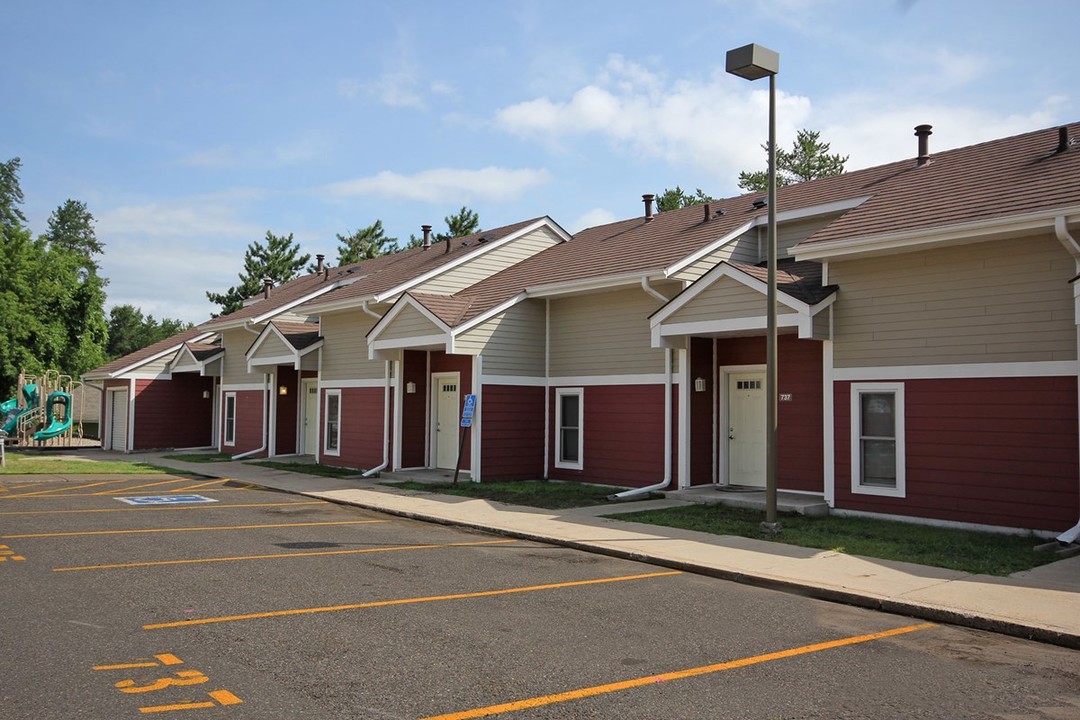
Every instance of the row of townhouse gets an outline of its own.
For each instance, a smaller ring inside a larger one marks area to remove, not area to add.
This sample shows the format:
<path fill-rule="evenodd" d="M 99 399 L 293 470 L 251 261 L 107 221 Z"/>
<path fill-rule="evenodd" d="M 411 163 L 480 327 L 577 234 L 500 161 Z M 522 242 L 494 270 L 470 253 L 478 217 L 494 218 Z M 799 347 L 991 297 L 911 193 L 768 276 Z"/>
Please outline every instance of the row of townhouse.
<path fill-rule="evenodd" d="M 102 445 L 116 450 L 208 445 L 241 456 L 313 455 L 319 463 L 367 469 L 453 468 L 458 461 L 474 481 L 549 477 L 639 488 L 764 485 L 765 432 L 766 198 L 750 194 L 656 214 L 647 195 L 643 215 L 570 234 L 547 216 L 341 268 L 327 268 L 266 291 L 243 308 L 86 374 L 104 389 Z M 929 155 L 929 126 L 919 126 L 918 157 L 778 190 L 779 489 L 821 496 L 838 511 L 1007 528 L 1062 531 L 1080 518 L 1080 309 L 1075 282 L 1080 274 L 1080 156 L 1066 128 L 1048 129 Z M 471 430 L 460 428 L 462 400 L 477 397 Z"/>

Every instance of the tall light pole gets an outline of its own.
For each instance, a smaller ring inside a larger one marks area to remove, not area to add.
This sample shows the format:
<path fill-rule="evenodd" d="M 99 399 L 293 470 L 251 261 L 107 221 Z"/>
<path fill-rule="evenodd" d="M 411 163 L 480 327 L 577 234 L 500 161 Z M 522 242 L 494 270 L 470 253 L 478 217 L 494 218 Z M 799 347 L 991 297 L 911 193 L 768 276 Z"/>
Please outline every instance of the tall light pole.
<path fill-rule="evenodd" d="M 766 519 L 761 525 L 762 532 L 775 535 L 781 531 L 777 519 L 778 404 L 777 325 L 776 297 L 777 293 L 776 269 L 777 257 L 776 220 L 776 159 L 775 78 L 779 71 L 779 53 L 756 44 L 752 44 L 728 51 L 726 57 L 726 72 L 752 81 L 768 75 L 769 81 L 768 177 L 767 290 L 766 400 Z"/>

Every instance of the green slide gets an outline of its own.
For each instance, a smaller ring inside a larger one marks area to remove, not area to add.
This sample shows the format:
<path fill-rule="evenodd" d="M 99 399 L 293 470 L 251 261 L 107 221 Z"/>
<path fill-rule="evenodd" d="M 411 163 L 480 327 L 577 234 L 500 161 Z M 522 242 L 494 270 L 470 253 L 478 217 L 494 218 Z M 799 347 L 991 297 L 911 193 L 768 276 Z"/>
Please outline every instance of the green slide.
<path fill-rule="evenodd" d="M 72 404 L 72 396 L 67 392 L 57 391 L 49 394 L 46 403 L 46 427 L 33 435 L 33 440 L 37 441 L 50 439 L 59 435 L 70 429 L 72 422 L 71 412 Z M 55 406 L 60 406 L 64 409 L 58 414 L 54 412 Z"/>
<path fill-rule="evenodd" d="M 19 408 L 17 398 L 6 401 L 0 404 L 0 418 L 2 422 L 0 429 L 3 433 L 11 435 L 17 427 L 19 418 L 37 406 L 38 386 L 34 384 L 28 384 L 21 389 L 27 402 L 26 407 Z"/>

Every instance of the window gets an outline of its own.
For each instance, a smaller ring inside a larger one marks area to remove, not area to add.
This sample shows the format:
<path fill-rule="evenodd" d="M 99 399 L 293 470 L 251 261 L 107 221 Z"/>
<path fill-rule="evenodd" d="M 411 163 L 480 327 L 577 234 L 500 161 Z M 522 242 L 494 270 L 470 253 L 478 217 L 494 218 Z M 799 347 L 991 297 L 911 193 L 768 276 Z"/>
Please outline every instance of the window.
<path fill-rule="evenodd" d="M 555 467 L 581 470 L 583 466 L 582 458 L 583 452 L 582 412 L 583 400 L 583 388 L 564 388 L 556 390 L 556 426 Z"/>
<path fill-rule="evenodd" d="M 228 446 L 235 446 L 236 436 L 236 392 L 229 392 L 225 394 L 224 421 L 224 444 Z"/>
<path fill-rule="evenodd" d="M 340 431 L 341 399 L 340 390 L 326 390 L 325 424 L 324 431 L 324 454 L 336 456 L 340 454 Z"/>
<path fill-rule="evenodd" d="M 904 397 L 902 384 L 853 384 L 851 390 L 851 423 L 852 491 L 856 493 L 901 497 L 905 497 Z"/>

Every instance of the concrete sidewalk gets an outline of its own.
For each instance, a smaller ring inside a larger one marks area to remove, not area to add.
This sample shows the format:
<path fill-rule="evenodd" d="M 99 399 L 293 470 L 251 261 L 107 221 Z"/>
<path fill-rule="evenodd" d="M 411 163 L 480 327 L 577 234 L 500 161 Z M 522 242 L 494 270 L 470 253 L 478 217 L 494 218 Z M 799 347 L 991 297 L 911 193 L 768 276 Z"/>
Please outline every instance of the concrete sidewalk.
<path fill-rule="evenodd" d="M 671 498 L 573 510 L 547 511 L 482 500 L 393 489 L 364 478 L 328 478 L 264 468 L 240 462 L 192 463 L 161 459 L 159 454 L 147 453 L 117 459 L 135 459 L 211 476 L 235 479 L 264 487 L 420 520 L 460 526 L 579 549 L 800 594 L 934 621 L 987 630 L 1080 649 L 1080 555 L 1007 577 L 995 577 L 823 551 L 746 538 L 715 535 L 604 518 L 597 515 L 687 504 Z"/>

